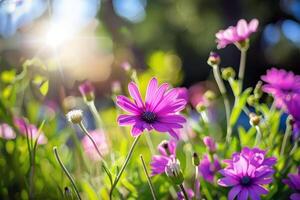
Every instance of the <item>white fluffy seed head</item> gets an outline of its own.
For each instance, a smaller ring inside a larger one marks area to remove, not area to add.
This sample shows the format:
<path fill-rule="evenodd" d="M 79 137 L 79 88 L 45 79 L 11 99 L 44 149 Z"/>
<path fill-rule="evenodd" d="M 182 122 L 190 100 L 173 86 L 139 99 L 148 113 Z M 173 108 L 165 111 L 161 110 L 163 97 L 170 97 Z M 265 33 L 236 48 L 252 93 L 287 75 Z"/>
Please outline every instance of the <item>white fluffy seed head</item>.
<path fill-rule="evenodd" d="M 82 122 L 83 115 L 83 111 L 81 110 L 73 110 L 69 111 L 66 115 L 68 121 L 74 124 L 78 124 Z"/>

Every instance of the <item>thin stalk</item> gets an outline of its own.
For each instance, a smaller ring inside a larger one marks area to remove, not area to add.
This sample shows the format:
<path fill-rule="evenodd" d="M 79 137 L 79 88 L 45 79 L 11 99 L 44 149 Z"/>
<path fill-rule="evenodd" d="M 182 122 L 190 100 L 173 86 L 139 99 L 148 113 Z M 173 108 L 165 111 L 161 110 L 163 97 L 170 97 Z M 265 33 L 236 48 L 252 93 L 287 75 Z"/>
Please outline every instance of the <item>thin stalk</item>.
<path fill-rule="evenodd" d="M 195 180 L 194 187 L 195 195 L 195 199 L 201 199 L 201 196 L 199 190 L 200 189 L 199 186 L 199 179 L 198 181 L 199 173 L 198 166 L 195 166 Z"/>
<path fill-rule="evenodd" d="M 184 196 L 185 200 L 189 200 L 187 193 L 183 185 L 184 184 L 180 184 L 179 186 Z"/>
<path fill-rule="evenodd" d="M 145 174 L 147 178 L 148 183 L 150 188 L 153 199 L 155 200 L 157 199 L 156 196 L 154 188 L 150 177 L 147 170 L 144 160 L 142 155 L 140 155 L 140 157 L 143 167 Z"/>
<path fill-rule="evenodd" d="M 243 83 L 245 71 L 246 61 L 246 54 L 247 50 L 245 49 L 240 49 L 241 55 L 240 59 L 240 63 L 238 75 L 238 76 L 240 87 L 241 92 L 243 89 Z"/>
<path fill-rule="evenodd" d="M 283 156 L 287 141 L 291 134 L 291 130 L 290 119 L 289 116 L 286 121 L 286 128 L 282 144 L 280 154 L 281 158 Z"/>
<path fill-rule="evenodd" d="M 255 127 L 257 131 L 255 142 L 255 146 L 258 146 L 259 145 L 262 138 L 262 134 L 259 126 L 255 126 Z"/>
<path fill-rule="evenodd" d="M 293 154 L 296 150 L 298 146 L 298 143 L 300 140 L 299 138 L 298 140 L 296 140 L 291 151 L 290 150 L 289 156 L 293 155 Z"/>
<path fill-rule="evenodd" d="M 77 187 L 73 178 L 66 168 L 61 160 L 57 151 L 57 147 L 55 147 L 57 146 L 53 147 L 53 149 L 55 156 L 57 160 L 60 165 L 60 166 L 70 181 L 75 191 L 76 195 L 79 200 L 81 200 L 81 198 L 79 194 L 79 191 Z"/>
<path fill-rule="evenodd" d="M 87 129 L 85 127 L 82 121 L 80 124 L 79 122 L 79 126 L 85 134 L 86 134 L 93 144 L 93 145 L 96 150 L 98 154 L 102 159 L 103 161 L 103 156 L 98 147 L 96 143 L 92 137 L 89 133 Z"/>
<path fill-rule="evenodd" d="M 91 102 L 87 102 L 87 104 L 93 116 L 96 121 L 97 127 L 100 128 L 104 128 L 103 126 L 103 122 L 99 114 L 95 105 L 94 101 L 89 101 Z"/>
<path fill-rule="evenodd" d="M 223 98 L 225 108 L 226 116 L 227 127 L 226 140 L 229 143 L 231 139 L 232 129 L 230 123 L 230 105 L 225 86 L 221 78 L 220 71 L 219 72 L 219 67 L 218 65 L 214 65 L 213 67 L 213 71 L 214 77 L 218 86 L 218 87 Z"/>
<path fill-rule="evenodd" d="M 150 136 L 150 132 L 146 133 L 145 132 L 146 140 L 146 141 L 149 147 L 151 154 L 152 155 L 156 154 L 155 153 L 154 146 L 152 140 Z"/>
<path fill-rule="evenodd" d="M 135 137 L 134 141 L 130 149 L 122 166 L 121 169 L 117 175 L 115 180 L 114 181 L 110 191 L 110 199 L 112 199 L 113 190 L 114 190 L 125 169 L 130 160 L 133 153 L 135 147 L 138 141 L 141 136 L 140 134 L 139 136 Z"/>

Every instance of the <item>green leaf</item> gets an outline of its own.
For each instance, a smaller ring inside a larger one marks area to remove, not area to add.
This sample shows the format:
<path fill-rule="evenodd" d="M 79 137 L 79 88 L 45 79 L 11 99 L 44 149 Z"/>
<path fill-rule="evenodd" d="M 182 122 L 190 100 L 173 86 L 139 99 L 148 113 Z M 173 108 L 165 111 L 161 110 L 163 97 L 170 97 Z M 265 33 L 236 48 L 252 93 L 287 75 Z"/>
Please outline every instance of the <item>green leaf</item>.
<path fill-rule="evenodd" d="M 33 82 L 39 90 L 42 95 L 45 96 L 47 95 L 49 88 L 49 82 L 46 77 L 38 75 L 34 77 Z"/>
<path fill-rule="evenodd" d="M 244 106 L 246 105 L 247 99 L 250 94 L 252 90 L 252 88 L 248 88 L 240 95 L 242 96 L 237 97 L 236 100 L 235 104 L 232 111 L 230 118 L 230 125 L 233 126 L 236 122 L 237 121 Z"/>
<path fill-rule="evenodd" d="M 82 183 L 82 188 L 84 192 L 87 196 L 88 197 L 87 199 L 99 200 L 98 199 L 97 194 L 90 184 L 89 183 L 85 181 L 85 182 Z"/>

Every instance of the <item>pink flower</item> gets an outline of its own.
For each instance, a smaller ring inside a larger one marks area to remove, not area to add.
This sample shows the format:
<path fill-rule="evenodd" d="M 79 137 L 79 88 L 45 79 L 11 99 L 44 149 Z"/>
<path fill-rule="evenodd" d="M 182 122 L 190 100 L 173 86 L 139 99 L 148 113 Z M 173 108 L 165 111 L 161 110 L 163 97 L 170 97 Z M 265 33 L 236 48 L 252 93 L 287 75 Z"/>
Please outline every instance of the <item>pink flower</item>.
<path fill-rule="evenodd" d="M 1 124 L 0 125 L 0 138 L 7 139 L 7 140 L 11 139 L 15 139 L 16 137 L 16 135 L 12 128 L 7 124 L 5 123 Z"/>
<path fill-rule="evenodd" d="M 289 174 L 288 177 L 289 177 L 288 179 L 284 179 L 283 182 L 284 183 L 288 185 L 291 189 L 295 190 L 295 194 L 294 192 L 290 197 L 291 200 L 300 200 L 300 165 L 298 168 L 298 173 L 296 174 Z"/>
<path fill-rule="evenodd" d="M 236 43 L 244 41 L 248 39 L 252 33 L 256 32 L 258 27 L 259 21 L 256 19 L 252 19 L 248 24 L 245 19 L 240 19 L 237 24 L 236 26 L 231 26 L 229 27 L 225 30 L 220 30 L 216 35 L 218 46 L 219 49 L 222 48 L 226 47 L 227 45 Z"/>
<path fill-rule="evenodd" d="M 43 132 L 39 132 L 37 127 L 36 126 L 32 124 L 28 124 L 23 118 L 14 118 L 14 123 L 15 125 L 18 129 L 20 133 L 21 134 L 26 137 L 28 136 L 29 139 L 33 139 L 34 141 L 37 139 L 38 139 L 37 143 L 40 144 L 46 144 L 48 141 L 47 137 L 45 136 Z"/>
<path fill-rule="evenodd" d="M 205 145 L 210 152 L 215 152 L 216 150 L 216 145 L 214 139 L 211 137 L 207 136 L 203 138 L 203 141 Z"/>
<path fill-rule="evenodd" d="M 83 82 L 83 83 L 79 85 L 79 90 L 82 95 L 83 96 L 88 95 L 86 94 L 93 93 L 94 91 L 94 87 L 90 81 L 87 81 Z"/>
<path fill-rule="evenodd" d="M 96 130 L 91 132 L 90 133 L 91 137 L 93 138 L 96 144 L 103 156 L 107 155 L 109 152 L 109 146 L 106 140 L 106 138 L 104 132 L 101 130 Z M 101 160 L 101 158 L 98 154 L 92 142 L 88 136 L 86 134 L 81 141 L 83 148 L 83 149 L 86 154 L 91 160 L 96 161 Z"/>
<path fill-rule="evenodd" d="M 139 135 L 146 129 L 149 131 L 153 129 L 159 132 L 168 132 L 169 134 L 179 140 L 179 136 L 175 130 L 183 128 L 182 124 L 186 122 L 186 119 L 181 115 L 177 113 L 184 109 L 187 102 L 183 99 L 178 98 L 179 93 L 176 88 L 168 90 L 169 86 L 166 82 L 160 86 L 159 86 L 156 78 L 152 78 L 149 82 L 144 103 L 137 85 L 133 82 L 129 83 L 128 88 L 130 94 L 133 99 L 133 103 L 129 98 L 121 95 L 117 97 L 117 105 L 124 110 L 131 114 L 123 114 L 118 117 L 118 122 L 120 126 L 132 125 L 131 134 L 135 137 Z"/>
<path fill-rule="evenodd" d="M 219 161 L 217 157 L 215 156 L 212 161 L 209 160 L 208 155 L 204 155 L 202 160 L 200 162 L 199 168 L 198 168 L 200 173 L 203 177 L 203 179 L 209 182 L 213 183 L 214 179 L 214 178 L 216 174 L 221 168 L 220 162 Z"/>

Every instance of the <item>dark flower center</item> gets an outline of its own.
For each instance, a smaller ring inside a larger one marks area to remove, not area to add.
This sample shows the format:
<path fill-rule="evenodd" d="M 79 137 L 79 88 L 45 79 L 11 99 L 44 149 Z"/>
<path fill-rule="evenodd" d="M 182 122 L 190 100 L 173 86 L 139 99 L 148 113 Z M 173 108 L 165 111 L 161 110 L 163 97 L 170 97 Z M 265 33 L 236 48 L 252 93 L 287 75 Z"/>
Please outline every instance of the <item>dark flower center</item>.
<path fill-rule="evenodd" d="M 249 186 L 251 183 L 251 178 L 248 176 L 244 176 L 243 178 L 242 176 L 241 183 L 243 186 Z"/>
<path fill-rule="evenodd" d="M 155 122 L 157 117 L 155 113 L 148 111 L 144 111 L 146 112 L 142 113 L 141 118 L 142 120 L 148 123 L 150 123 L 150 124 Z"/>

